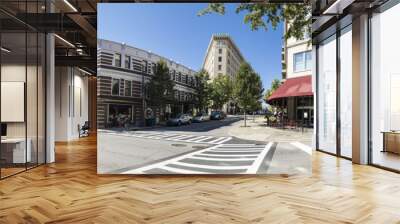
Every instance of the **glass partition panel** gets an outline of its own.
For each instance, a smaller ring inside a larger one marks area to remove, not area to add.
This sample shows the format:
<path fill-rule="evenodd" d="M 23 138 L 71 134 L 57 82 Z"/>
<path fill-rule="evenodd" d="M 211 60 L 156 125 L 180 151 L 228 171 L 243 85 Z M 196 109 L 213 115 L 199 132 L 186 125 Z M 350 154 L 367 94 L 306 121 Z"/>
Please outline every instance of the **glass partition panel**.
<path fill-rule="evenodd" d="M 36 32 L 27 32 L 27 64 L 26 97 L 26 101 L 27 123 L 26 121 L 27 129 L 27 150 L 31 152 L 27 155 L 30 156 L 27 165 L 28 168 L 33 167 L 37 165 L 38 151 L 38 143 L 37 139 L 38 125 L 38 118 L 37 120 L 38 112 L 37 102 L 38 94 L 37 82 L 38 76 L 38 66 L 37 68 L 38 60 L 38 51 L 37 47 L 38 43 L 38 36 Z"/>
<path fill-rule="evenodd" d="M 352 157 L 352 37 L 351 26 L 349 26 L 341 31 L 340 42 L 340 102 L 340 125 L 341 129 L 340 134 L 340 139 L 341 147 L 340 145 L 341 155 L 350 158 Z"/>
<path fill-rule="evenodd" d="M 336 36 L 333 36 L 320 43 L 318 50 L 318 89 L 323 91 L 318 91 L 318 139 L 319 149 L 331 153 L 336 153 L 336 83 Z"/>
<path fill-rule="evenodd" d="M 45 98 L 46 100 L 45 93 L 45 87 L 46 89 L 45 80 L 45 63 L 46 57 L 45 46 L 46 42 L 45 35 L 39 32 L 38 39 L 39 37 L 38 44 L 38 66 L 37 64 L 38 72 L 37 80 L 38 84 L 37 89 L 38 91 L 38 95 L 37 99 L 38 103 L 37 108 L 38 118 L 38 137 L 37 135 L 38 143 L 37 142 L 38 149 L 38 164 L 42 164 L 45 163 L 45 157 L 46 159 L 45 150 Z"/>
<path fill-rule="evenodd" d="M 2 132 L 1 141 L 1 172 L 2 178 L 25 170 L 26 168 L 26 163 L 31 161 L 31 151 L 27 142 L 26 109 L 26 101 L 26 78 L 27 72 L 26 59 L 27 61 L 26 35 L 25 31 L 20 33 L 2 33 L 1 36 L 1 90 L 1 107 L 0 105 L 1 115 Z"/>

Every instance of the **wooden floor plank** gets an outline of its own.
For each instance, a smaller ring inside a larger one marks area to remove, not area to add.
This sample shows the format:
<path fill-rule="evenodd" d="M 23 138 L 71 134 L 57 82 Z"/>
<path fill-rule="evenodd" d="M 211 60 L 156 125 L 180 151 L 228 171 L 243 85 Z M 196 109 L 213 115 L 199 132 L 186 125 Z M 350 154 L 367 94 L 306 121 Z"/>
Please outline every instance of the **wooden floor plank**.
<path fill-rule="evenodd" d="M 56 147 L 56 163 L 43 166 L 0 181 L 0 223 L 175 223 L 386 223 L 400 223 L 400 175 L 368 166 L 355 165 L 348 161 L 317 152 L 312 155 L 313 173 L 309 176 L 287 176 L 283 175 L 263 176 L 248 176 L 244 175 L 226 176 L 140 176 L 118 175 L 96 175 L 96 137 L 90 137 L 68 143 L 58 143 Z"/>

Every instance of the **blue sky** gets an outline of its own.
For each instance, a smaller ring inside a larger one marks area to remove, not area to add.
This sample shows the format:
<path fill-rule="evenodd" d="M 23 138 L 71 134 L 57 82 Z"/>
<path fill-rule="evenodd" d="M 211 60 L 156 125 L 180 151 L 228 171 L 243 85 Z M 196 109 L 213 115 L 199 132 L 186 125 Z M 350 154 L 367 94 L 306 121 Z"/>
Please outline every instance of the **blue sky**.
<path fill-rule="evenodd" d="M 281 50 L 283 29 L 281 24 L 275 31 L 271 28 L 266 32 L 263 28 L 258 31 L 251 31 L 250 26 L 243 23 L 244 13 L 236 14 L 235 10 L 236 4 L 228 4 L 225 16 L 214 14 L 197 16 L 198 12 L 208 4 L 187 3 L 181 4 L 142 4 L 125 3 L 119 4 L 112 4 L 98 4 L 98 37 L 104 39 L 120 42 L 153 52 L 197 70 L 201 69 L 207 47 L 213 33 L 225 33 L 230 35 L 246 59 L 252 66 L 256 72 L 260 74 L 265 89 L 269 89 L 272 79 L 281 77 Z"/>

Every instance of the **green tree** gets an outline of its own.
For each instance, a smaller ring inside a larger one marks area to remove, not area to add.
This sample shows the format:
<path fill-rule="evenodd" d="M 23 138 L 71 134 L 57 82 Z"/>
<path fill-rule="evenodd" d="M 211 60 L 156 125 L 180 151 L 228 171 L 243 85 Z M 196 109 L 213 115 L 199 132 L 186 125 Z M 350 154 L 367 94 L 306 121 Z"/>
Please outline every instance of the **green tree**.
<path fill-rule="evenodd" d="M 205 108 L 209 106 L 210 94 L 210 90 L 211 90 L 209 82 L 209 76 L 208 72 L 202 69 L 195 75 L 196 81 L 197 84 L 195 89 L 196 91 L 196 102 L 197 106 L 201 112 L 202 111 L 206 109 Z"/>
<path fill-rule="evenodd" d="M 210 85 L 211 89 L 210 94 L 210 99 L 212 100 L 213 108 L 216 109 L 221 109 L 225 103 L 226 103 L 231 99 L 232 95 L 232 88 L 233 90 L 232 82 L 231 78 L 227 75 L 219 74 L 218 76 L 213 79 Z"/>
<path fill-rule="evenodd" d="M 167 65 L 164 61 L 158 61 L 154 68 L 154 74 L 149 82 L 146 87 L 147 91 L 148 103 L 152 106 L 160 108 L 162 114 L 165 109 L 166 104 L 173 102 L 174 98 L 174 83 L 171 79 Z"/>
<path fill-rule="evenodd" d="M 246 128 L 246 113 L 250 110 L 256 110 L 259 106 L 261 102 L 262 94 L 264 90 L 262 86 L 262 82 L 260 77 L 252 68 L 249 63 L 242 63 L 239 68 L 236 78 L 234 88 L 234 94 L 237 101 L 242 108 L 244 112 L 244 125 Z"/>
<path fill-rule="evenodd" d="M 252 30 L 257 30 L 261 28 L 268 30 L 269 23 L 274 30 L 281 22 L 288 21 L 289 25 L 287 30 L 285 33 L 285 39 L 292 37 L 299 39 L 304 39 L 304 33 L 311 33 L 311 18 L 310 14 L 311 10 L 311 5 L 310 0 L 305 0 L 304 3 L 288 4 L 270 3 L 266 2 L 254 3 L 239 3 L 236 9 L 236 13 L 240 13 L 245 12 L 244 23 L 249 24 Z M 217 13 L 223 15 L 225 14 L 225 7 L 224 3 L 210 3 L 207 8 L 203 9 L 198 14 L 199 16 L 211 13 Z"/>
<path fill-rule="evenodd" d="M 271 85 L 270 89 L 266 90 L 265 97 L 264 95 L 264 99 L 267 103 L 269 97 L 280 87 L 281 83 L 282 82 L 278 79 L 274 79 L 271 84 Z"/>

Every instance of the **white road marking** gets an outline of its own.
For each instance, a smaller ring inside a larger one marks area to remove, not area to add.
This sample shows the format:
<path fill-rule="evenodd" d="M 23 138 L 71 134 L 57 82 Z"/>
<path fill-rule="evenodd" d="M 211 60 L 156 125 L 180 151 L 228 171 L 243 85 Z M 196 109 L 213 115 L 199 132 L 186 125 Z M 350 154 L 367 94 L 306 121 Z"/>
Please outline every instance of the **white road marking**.
<path fill-rule="evenodd" d="M 208 165 L 196 164 L 186 163 L 177 161 L 173 163 L 172 164 L 181 166 L 197 168 L 209 169 L 220 170 L 229 170 L 246 169 L 250 167 L 248 166 L 244 166 L 240 165 L 236 166 L 218 166 Z"/>
<path fill-rule="evenodd" d="M 216 142 L 214 143 L 216 144 L 221 144 L 225 142 L 229 141 L 233 138 L 231 137 L 224 137 L 226 138 L 220 141 Z"/>
<path fill-rule="evenodd" d="M 214 143 L 219 141 L 223 139 L 225 139 L 225 137 L 220 137 L 216 139 L 209 142 L 210 143 Z"/>
<path fill-rule="evenodd" d="M 206 136 L 205 138 L 195 141 L 196 142 L 201 142 L 211 138 L 213 138 L 213 136 Z"/>
<path fill-rule="evenodd" d="M 195 154 L 203 152 L 213 148 L 218 147 L 218 145 L 215 145 L 215 146 L 197 151 L 187 154 L 183 155 L 167 160 L 157 163 L 146 166 L 140 168 L 127 171 L 123 172 L 123 174 L 137 173 L 141 173 L 147 170 L 149 170 L 155 168 L 159 168 L 171 163 L 173 163 L 183 159 L 189 156 L 195 155 Z"/>
<path fill-rule="evenodd" d="M 258 170 L 271 147 L 273 143 L 272 142 L 263 147 L 258 144 L 256 150 L 252 150 L 253 145 L 249 145 L 238 148 L 236 144 L 231 151 L 229 145 L 217 145 L 197 151 L 179 156 L 160 162 L 135 169 L 129 170 L 122 173 L 125 174 L 136 174 L 145 173 L 153 169 L 160 169 L 176 173 L 185 174 L 210 174 L 210 172 L 197 171 L 196 168 L 203 169 L 226 171 L 242 170 L 246 172 L 237 172 L 240 173 L 255 174 Z M 224 162 L 234 162 L 236 161 L 244 161 L 250 163 L 250 165 L 237 164 L 239 165 L 231 164 L 224 164 Z M 200 164 L 207 161 L 211 161 L 222 162 L 215 165 Z M 227 153 L 229 154 L 211 154 L 216 152 Z M 183 159 L 192 159 L 191 161 L 185 160 Z M 249 152 L 255 153 L 257 154 L 249 154 Z M 179 166 L 181 167 L 174 167 L 174 165 Z"/>
<path fill-rule="evenodd" d="M 249 174 L 256 174 L 262 162 L 267 154 L 271 148 L 273 144 L 272 142 L 269 142 L 265 147 L 263 151 L 259 154 L 257 158 L 250 168 L 248 169 L 246 173 Z"/>
<path fill-rule="evenodd" d="M 202 157 L 198 155 L 193 155 L 195 156 L 188 157 L 188 159 L 192 159 L 208 161 L 247 161 L 249 162 L 254 160 L 254 157 L 253 159 L 251 158 L 216 158 Z"/>
<path fill-rule="evenodd" d="M 165 170 L 179 174 L 210 174 L 212 173 L 204 172 L 196 171 L 181 169 L 173 167 L 164 166 L 159 168 Z"/>

